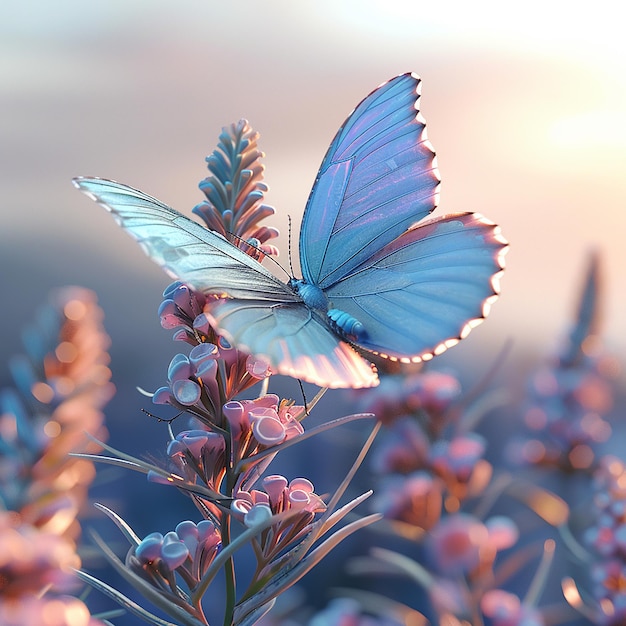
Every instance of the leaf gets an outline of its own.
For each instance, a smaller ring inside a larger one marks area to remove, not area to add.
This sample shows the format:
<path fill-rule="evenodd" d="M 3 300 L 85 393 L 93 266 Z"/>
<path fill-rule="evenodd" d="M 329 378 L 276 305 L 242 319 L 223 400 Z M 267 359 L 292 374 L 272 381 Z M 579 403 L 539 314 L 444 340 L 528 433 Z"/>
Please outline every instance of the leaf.
<path fill-rule="evenodd" d="M 382 515 L 374 514 L 353 522 L 339 530 L 314 550 L 306 557 L 302 559 L 285 573 L 274 578 L 257 593 L 237 605 L 234 612 L 234 624 L 243 623 L 244 619 L 254 611 L 279 595 L 299 580 L 324 558 L 334 548 L 342 541 L 358 530 L 379 520 Z"/>
<path fill-rule="evenodd" d="M 141 619 L 156 626 L 178 626 L 177 623 L 166 621 L 151 613 L 112 587 L 100 580 L 83 571 L 76 570 L 77 577 L 112 599 L 122 606 L 129 612 L 137 616 Z M 207 626 L 201 622 L 196 621 L 188 623 L 195 625 Z"/>

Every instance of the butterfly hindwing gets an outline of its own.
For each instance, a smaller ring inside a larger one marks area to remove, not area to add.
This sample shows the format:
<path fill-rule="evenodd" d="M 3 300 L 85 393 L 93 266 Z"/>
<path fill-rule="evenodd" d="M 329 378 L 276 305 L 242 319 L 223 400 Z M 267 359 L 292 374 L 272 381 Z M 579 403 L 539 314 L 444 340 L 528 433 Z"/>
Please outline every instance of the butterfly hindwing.
<path fill-rule="evenodd" d="M 503 260 L 506 243 L 499 233 L 499 228 L 477 214 L 466 213 L 430 220 L 413 228 L 375 254 L 350 274 L 327 290 L 332 306 L 348 313 L 363 324 L 367 334 L 357 342 L 360 347 L 394 358 L 415 361 L 427 359 L 455 343 L 484 318 L 490 303 L 498 292 L 497 281 L 504 265 Z"/>
<path fill-rule="evenodd" d="M 300 256 L 304 279 L 325 289 L 340 280 L 377 250 L 385 246 L 405 231 L 412 224 L 429 214 L 436 206 L 439 181 L 433 149 L 426 137 L 424 120 L 417 110 L 420 79 L 412 74 L 404 74 L 389 81 L 368 95 L 355 109 L 337 133 L 323 161 L 306 207 L 300 234 Z"/>
<path fill-rule="evenodd" d="M 242 349 L 267 359 L 277 373 L 295 377 L 321 386 L 334 387 L 369 387 L 377 384 L 377 377 L 370 364 L 360 356 L 347 344 L 338 340 L 328 327 L 327 321 L 301 303 L 279 303 L 268 306 L 266 301 L 245 300 L 228 298 L 212 302 L 204 309 L 212 325 L 223 330 L 227 339 Z"/>

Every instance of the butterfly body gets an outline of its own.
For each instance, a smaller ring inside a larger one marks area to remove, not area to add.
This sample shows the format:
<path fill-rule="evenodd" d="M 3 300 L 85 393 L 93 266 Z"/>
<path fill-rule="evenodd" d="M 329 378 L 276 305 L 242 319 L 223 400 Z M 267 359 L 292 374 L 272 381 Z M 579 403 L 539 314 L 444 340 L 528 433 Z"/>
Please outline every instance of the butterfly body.
<path fill-rule="evenodd" d="M 105 179 L 79 178 L 73 184 L 111 211 L 116 219 L 168 273 L 200 291 L 221 296 L 207 304 L 205 312 L 216 329 L 234 345 L 267 358 L 275 371 L 329 387 L 367 387 L 377 384 L 376 372 L 352 347 L 402 361 L 425 361 L 456 343 L 484 318 L 497 294 L 507 244 L 497 226 L 476 213 L 462 213 L 424 220 L 437 204 L 439 180 L 434 153 L 426 137 L 424 120 L 417 109 L 420 79 L 413 74 L 403 74 L 380 86 L 361 102 L 340 128 L 324 158 L 307 203 L 300 233 L 300 263 L 304 277 L 283 283 L 253 258 L 223 238 L 140 191 Z"/>
<path fill-rule="evenodd" d="M 329 324 L 333 331 L 348 341 L 355 343 L 363 342 L 366 337 L 366 330 L 361 322 L 346 312 L 334 308 L 328 310 L 327 313 Z"/>
<path fill-rule="evenodd" d="M 302 299 L 305 304 L 310 308 L 325 313 L 328 309 L 329 302 L 325 292 L 316 285 L 308 283 L 302 279 L 291 278 L 288 284 Z"/>

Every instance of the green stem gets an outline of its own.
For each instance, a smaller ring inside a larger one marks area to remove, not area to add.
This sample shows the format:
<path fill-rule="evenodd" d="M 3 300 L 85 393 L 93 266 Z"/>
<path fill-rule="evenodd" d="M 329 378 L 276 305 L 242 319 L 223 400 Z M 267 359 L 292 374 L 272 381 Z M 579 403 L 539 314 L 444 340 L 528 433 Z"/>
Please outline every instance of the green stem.
<path fill-rule="evenodd" d="M 226 582 L 226 597 L 224 617 L 224 626 L 231 626 L 233 619 L 234 610 L 236 602 L 236 584 L 233 558 L 231 557 L 224 563 L 224 571 Z M 224 515 L 222 519 L 221 530 L 223 547 L 230 545 L 230 515 Z"/>

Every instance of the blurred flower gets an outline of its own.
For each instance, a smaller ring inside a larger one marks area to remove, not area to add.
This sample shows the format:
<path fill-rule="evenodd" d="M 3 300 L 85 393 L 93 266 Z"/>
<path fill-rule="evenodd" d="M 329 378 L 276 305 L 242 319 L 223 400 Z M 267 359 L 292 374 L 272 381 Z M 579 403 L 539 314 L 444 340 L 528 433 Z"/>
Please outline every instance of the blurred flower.
<path fill-rule="evenodd" d="M 428 467 L 428 461 L 430 442 L 421 428 L 412 417 L 405 416 L 397 419 L 390 423 L 372 458 L 372 464 L 375 471 L 380 474 L 396 473 L 405 474 Z"/>
<path fill-rule="evenodd" d="M 76 589 L 77 581 L 73 569 L 80 567 L 80 560 L 71 541 L 55 533 L 44 531 L 22 521 L 19 514 L 12 512 L 0 511 L 0 624 L 7 626 L 39 625 L 44 626 L 95 626 L 102 623 L 91 618 L 89 611 L 80 600 L 59 595 Z"/>
<path fill-rule="evenodd" d="M 80 566 L 80 560 L 71 542 L 56 534 L 42 531 L 22 521 L 18 513 L 0 512 L 0 582 L 1 596 L 3 600 L 37 594 L 49 586 L 58 591 L 67 591 L 77 584 L 71 570 Z"/>
<path fill-rule="evenodd" d="M 360 408 L 365 411 L 374 413 L 383 423 L 389 424 L 399 417 L 422 413 L 429 424 L 434 427 L 439 423 L 443 415 L 458 397 L 461 391 L 459 381 L 449 374 L 433 371 L 427 371 L 407 376 L 397 375 L 381 376 L 379 385 L 373 388 L 356 392 L 357 396 L 360 400 Z"/>
<path fill-rule="evenodd" d="M 73 570 L 81 566 L 74 542 L 81 530 L 76 516 L 87 499 L 87 489 L 95 474 L 92 462 L 83 458 L 68 457 L 68 452 L 95 452 L 100 448 L 84 436 L 88 433 L 100 439 L 106 438 L 101 409 L 113 393 L 108 366 L 108 338 L 102 327 L 102 314 L 91 291 L 74 287 L 56 291 L 25 335 L 26 354 L 13 359 L 10 363 L 16 388 L 0 391 L 0 496 L 4 510 L 0 514 L 0 623 L 7 626 L 34 624 L 45 626 L 93 626 L 100 623 L 92 619 L 83 602 L 58 595 L 76 588 L 77 580 Z"/>
<path fill-rule="evenodd" d="M 103 622 L 92 617 L 84 603 L 76 598 L 67 596 L 48 597 L 28 596 L 15 602 L 9 601 L 0 601 L 0 623 L 4 626 L 24 626 L 28 625 L 47 626 L 105 626 Z"/>
<path fill-rule="evenodd" d="M 330 601 L 326 608 L 316 614 L 308 621 L 307 626 L 404 626 L 406 622 L 395 618 L 391 615 L 369 615 L 364 611 L 359 602 L 350 598 L 337 598 Z"/>
<path fill-rule="evenodd" d="M 427 538 L 427 544 L 432 561 L 436 569 L 447 576 L 457 576 L 491 569 L 498 551 L 512 547 L 518 539 L 518 530 L 510 519 L 501 517 L 492 518 L 484 523 L 471 515 L 463 513 L 445 516 L 430 532 Z"/>
<path fill-rule="evenodd" d="M 486 592 L 481 599 L 481 608 L 484 615 L 490 619 L 493 626 L 543 626 L 545 623 L 539 610 L 533 607 L 525 606 L 516 595 L 499 589 L 493 589 Z"/>
<path fill-rule="evenodd" d="M 486 440 L 481 436 L 474 433 L 455 437 L 449 441 L 445 440 L 436 441 L 431 447 L 429 457 L 430 468 L 433 473 L 441 478 L 449 494 L 446 500 L 446 509 L 451 512 L 455 512 L 466 498 L 479 495 L 488 485 L 492 476 L 492 465 L 483 458 L 486 446 Z"/>
<path fill-rule="evenodd" d="M 383 514 L 386 518 L 403 522 L 424 530 L 430 530 L 439 521 L 442 510 L 442 482 L 425 471 L 419 471 L 405 476 L 393 475 L 384 478 L 379 484 L 372 506 Z"/>
<path fill-rule="evenodd" d="M 523 463 L 557 468 L 566 471 L 588 471 L 595 463 L 595 446 L 611 436 L 611 426 L 601 417 L 611 409 L 613 400 L 609 379 L 617 374 L 615 361 L 602 354 L 598 334 L 599 319 L 598 304 L 599 280 L 599 261 L 597 255 L 592 255 L 583 287 L 576 322 L 558 356 L 547 366 L 543 367 L 533 375 L 530 382 L 528 406 L 524 417 L 527 427 L 538 436 L 516 444 L 515 455 Z"/>
<path fill-rule="evenodd" d="M 626 623 L 626 466 L 623 461 L 615 457 L 607 455 L 602 457 L 594 474 L 594 496 L 592 514 L 594 522 L 585 532 L 585 541 L 596 551 L 596 560 L 591 571 L 592 593 L 596 602 L 597 624 L 612 626 Z"/>
<path fill-rule="evenodd" d="M 23 520 L 43 529 L 76 537 L 79 530 L 75 517 L 86 498 L 86 490 L 94 475 L 93 464 L 87 460 L 68 457 L 68 452 L 95 451 L 99 448 L 85 438 L 86 432 L 100 439 L 106 438 L 101 409 L 113 393 L 108 366 L 108 338 L 102 327 L 102 313 L 92 292 L 78 288 L 67 288 L 53 294 L 48 305 L 42 309 L 36 325 L 28 329 L 25 338 L 26 354 L 15 358 L 9 363 L 17 389 L 4 389 L 0 393 L 0 494 L 5 508 L 19 512 Z"/>

